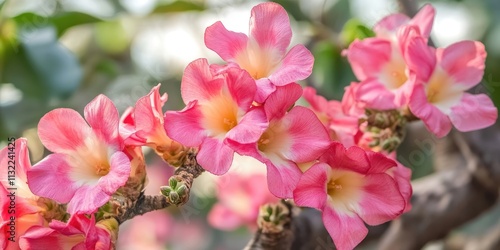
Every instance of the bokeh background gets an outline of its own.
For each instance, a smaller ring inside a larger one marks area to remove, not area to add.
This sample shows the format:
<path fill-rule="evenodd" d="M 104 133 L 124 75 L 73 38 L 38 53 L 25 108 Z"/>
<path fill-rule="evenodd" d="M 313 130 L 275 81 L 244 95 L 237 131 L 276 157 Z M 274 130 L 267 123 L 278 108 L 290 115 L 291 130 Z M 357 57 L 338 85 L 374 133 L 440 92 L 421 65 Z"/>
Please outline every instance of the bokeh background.
<path fill-rule="evenodd" d="M 183 69 L 192 60 L 202 57 L 208 58 L 210 63 L 222 63 L 221 58 L 204 46 L 203 35 L 206 27 L 220 19 L 229 30 L 247 33 L 251 7 L 262 1 L 243 0 L 45 0 L 0 0 L 0 147 L 9 136 L 28 137 L 32 163 L 37 162 L 49 153 L 38 140 L 36 129 L 39 120 L 47 111 L 60 107 L 69 107 L 81 112 L 84 106 L 102 92 L 114 101 L 121 113 L 160 82 L 162 92 L 168 92 L 169 99 L 164 109 L 183 109 L 179 86 Z M 345 86 L 356 79 L 341 52 L 354 39 L 372 35 L 370 29 L 379 19 L 388 14 L 401 11 L 401 0 L 278 0 L 289 13 L 293 31 L 292 45 L 303 42 L 315 56 L 314 74 L 300 84 L 317 87 L 319 93 L 330 99 L 341 99 Z M 194 189 L 195 196 L 186 209 L 171 209 L 166 212 L 156 212 L 134 219 L 123 226 L 123 238 L 127 238 L 117 249 L 238 249 L 245 245 L 252 233 L 244 227 L 229 233 L 211 228 L 206 219 L 208 213 L 215 200 L 214 178 L 206 173 Z M 500 0 L 449 0 L 419 1 L 407 0 L 419 6 L 432 2 L 437 12 L 431 36 L 434 46 L 443 47 L 464 39 L 479 40 L 485 44 L 488 54 L 484 78 L 476 91 L 489 93 L 498 108 L 500 101 Z M 399 161 L 412 168 L 414 180 L 436 171 L 433 165 L 434 150 L 425 147 L 416 151 L 415 139 L 433 144 L 436 140 L 427 133 L 420 123 L 410 126 L 411 132 L 399 151 Z M 481 217 L 456 230 L 455 234 L 481 234 L 500 222 L 500 210 L 497 206 Z M 156 193 L 159 186 L 166 183 L 172 170 L 146 151 L 151 174 L 149 192 Z M 263 166 L 246 160 L 234 164 L 241 165 L 238 169 L 254 168 L 261 172 Z M 434 242 L 426 245 L 426 249 L 443 249 L 443 242 Z"/>

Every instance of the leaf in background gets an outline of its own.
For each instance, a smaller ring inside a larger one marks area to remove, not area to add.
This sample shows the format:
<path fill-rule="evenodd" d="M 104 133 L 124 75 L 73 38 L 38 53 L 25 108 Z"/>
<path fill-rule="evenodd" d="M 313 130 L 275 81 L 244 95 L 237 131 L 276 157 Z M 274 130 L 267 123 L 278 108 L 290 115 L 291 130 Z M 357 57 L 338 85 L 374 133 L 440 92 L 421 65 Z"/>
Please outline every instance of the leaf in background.
<path fill-rule="evenodd" d="M 361 39 L 359 40 L 369 37 L 374 37 L 375 33 L 369 28 L 364 25 L 360 20 L 353 18 L 346 22 L 341 33 L 341 40 L 342 42 L 346 47 L 352 42 L 356 39 Z"/>
<path fill-rule="evenodd" d="M 160 4 L 156 6 L 152 13 L 169 13 L 175 12 L 196 11 L 202 11 L 206 9 L 206 7 L 201 3 L 200 3 L 179 0 L 171 3 L 165 4 Z"/>
<path fill-rule="evenodd" d="M 128 48 L 130 42 L 130 38 L 122 23 L 118 20 L 113 20 L 115 21 L 104 22 L 96 24 L 96 41 L 99 46 L 105 51 L 112 54 L 119 54 Z"/>
<path fill-rule="evenodd" d="M 74 26 L 85 24 L 98 22 L 103 21 L 98 18 L 84 13 L 78 12 L 67 12 L 54 15 L 49 17 L 44 17 L 30 12 L 21 14 L 13 18 L 13 19 L 22 29 L 27 30 L 35 30 L 47 26 L 51 24 L 55 27 L 57 32 L 57 36 L 60 37 L 68 29 Z"/>

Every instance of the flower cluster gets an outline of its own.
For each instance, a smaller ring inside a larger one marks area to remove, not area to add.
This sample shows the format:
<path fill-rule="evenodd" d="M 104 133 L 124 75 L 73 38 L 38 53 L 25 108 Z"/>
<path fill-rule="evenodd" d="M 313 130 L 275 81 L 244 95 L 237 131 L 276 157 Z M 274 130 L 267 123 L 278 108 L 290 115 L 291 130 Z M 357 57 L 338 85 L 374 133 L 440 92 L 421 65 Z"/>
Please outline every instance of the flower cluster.
<path fill-rule="evenodd" d="M 236 176 L 230 173 L 223 177 L 226 183 L 219 191 L 219 201 L 208 218 L 215 225 L 224 217 L 228 220 L 219 228 L 232 229 L 256 220 L 259 205 L 279 198 L 293 199 L 297 205 L 315 208 L 322 211 L 323 222 L 338 249 L 352 249 L 363 240 L 368 231 L 365 225 L 377 225 L 396 218 L 411 208 L 411 171 L 395 160 L 394 150 L 402 140 L 406 123 L 420 118 L 432 133 L 442 138 L 449 132 L 452 124 L 460 131 L 476 130 L 493 124 L 497 118 L 497 110 L 485 94 L 474 95 L 464 92 L 481 82 L 486 54 L 483 44 L 473 41 L 462 41 L 444 48 L 432 48 L 428 43 L 435 10 L 428 4 L 412 19 L 400 14 L 388 15 L 373 28 L 377 36 L 354 41 L 343 53 L 349 61 L 358 80 L 347 87 L 342 101 L 327 100 L 310 87 L 303 87 L 297 83 L 311 75 L 314 59 L 306 47 L 297 44 L 288 51 L 292 35 L 288 13 L 277 3 L 262 3 L 252 8 L 248 35 L 227 30 L 220 21 L 205 29 L 205 44 L 225 61 L 224 65 L 210 64 L 206 58 L 198 59 L 187 65 L 182 78 L 181 93 L 185 108 L 179 111 L 162 111 L 168 95 L 160 93 L 160 84 L 120 116 L 113 102 L 104 95 L 99 95 L 86 106 L 82 117 L 77 111 L 65 108 L 55 109 L 42 117 L 38 125 L 38 134 L 44 146 L 53 153 L 31 167 L 26 139 L 16 140 L 16 182 L 21 190 L 16 215 L 20 224 L 15 241 L 7 241 L 9 214 L 2 208 L 0 225 L 2 248 L 43 249 L 112 249 L 116 241 L 119 223 L 115 218 L 120 200 L 136 201 L 143 193 L 147 182 L 146 167 L 141 147 L 149 147 L 172 167 L 183 166 L 190 153 L 195 152 L 197 164 L 214 175 L 225 175 L 232 165 L 235 154 L 252 157 L 266 165 L 267 175 Z M 6 176 L 1 176 L 0 201 L 3 207 L 8 206 Z M 8 148 L 0 150 L 1 165 L 6 165 Z M 302 96 L 311 107 L 295 105 Z M 267 185 L 254 185 L 267 178 Z"/>

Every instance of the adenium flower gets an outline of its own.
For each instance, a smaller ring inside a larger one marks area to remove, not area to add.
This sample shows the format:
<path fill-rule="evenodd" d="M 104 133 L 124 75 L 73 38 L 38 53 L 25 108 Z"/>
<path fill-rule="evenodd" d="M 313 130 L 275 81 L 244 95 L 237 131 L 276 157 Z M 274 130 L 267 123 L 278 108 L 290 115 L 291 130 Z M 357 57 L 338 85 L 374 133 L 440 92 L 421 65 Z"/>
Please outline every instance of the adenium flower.
<path fill-rule="evenodd" d="M 377 37 L 369 38 L 362 40 L 357 40 L 350 44 L 349 48 L 342 53 L 347 56 L 355 76 L 361 81 L 356 94 L 358 99 L 365 103 L 370 108 L 382 110 L 402 108 L 408 104 L 408 98 L 412 90 L 413 83 L 418 80 L 426 71 L 417 65 L 407 65 L 408 57 L 418 55 L 419 51 L 413 51 L 407 52 L 408 33 L 401 30 L 408 26 L 413 26 L 427 43 L 435 13 L 432 5 L 426 5 L 412 20 L 401 14 L 396 14 L 388 16 L 375 25 L 374 29 L 377 33 Z"/>
<path fill-rule="evenodd" d="M 31 226 L 47 224 L 41 213 L 43 208 L 38 206 L 37 202 L 39 197 L 35 196 L 29 189 L 27 184 L 26 171 L 31 168 L 26 138 L 19 138 L 13 142 L 14 146 L 6 146 L 0 150 L 0 165 L 5 167 L 0 173 L 0 204 L 1 208 L 0 217 L 0 249 L 19 249 L 19 237 L 24 234 Z M 7 171 L 15 171 L 14 175 Z M 14 190 L 9 190 L 9 188 L 17 188 Z M 14 185 L 10 185 L 10 179 Z M 13 166 L 15 169 L 6 167 Z M 12 216 L 16 219 L 11 220 Z"/>
<path fill-rule="evenodd" d="M 267 203 L 276 202 L 280 200 L 270 193 L 267 186 L 267 182 L 265 174 L 259 173 L 247 174 L 243 174 L 235 172 L 231 172 L 220 177 L 217 181 L 217 197 L 218 201 L 212 208 L 208 215 L 208 222 L 214 227 L 223 230 L 233 230 L 243 225 L 247 226 L 251 229 L 255 229 L 259 211 L 259 207 Z"/>
<path fill-rule="evenodd" d="M 182 98 L 187 107 L 181 111 L 167 111 L 165 115 L 165 129 L 170 137 L 186 146 L 199 148 L 197 156 L 198 163 L 206 170 L 217 175 L 223 174 L 228 171 L 235 151 L 225 143 L 229 139 L 236 143 L 256 143 L 267 126 L 267 121 L 263 109 L 259 107 L 251 107 L 253 102 L 256 91 L 255 81 L 249 76 L 247 72 L 238 68 L 228 68 L 217 73 L 211 71 L 206 59 L 199 59 L 190 63 L 187 67 L 182 78 L 181 89 Z"/>
<path fill-rule="evenodd" d="M 207 28 L 205 34 L 205 43 L 207 47 L 215 52 L 224 60 L 229 63 L 228 67 L 238 66 L 248 72 L 256 81 L 258 87 L 257 91 L 256 102 L 263 103 L 269 94 L 275 90 L 275 86 L 282 86 L 296 81 L 305 79 L 311 74 L 314 60 L 312 55 L 304 45 L 296 45 L 287 52 L 287 49 L 290 43 L 292 35 L 289 18 L 284 8 L 278 4 L 274 3 L 262 3 L 252 8 L 250 20 L 249 36 L 236 32 L 228 31 L 220 21 Z"/>
<path fill-rule="evenodd" d="M 487 95 L 483 94 L 474 95 L 465 92 L 480 83 L 484 72 L 486 53 L 483 43 L 475 41 L 462 41 L 451 45 L 445 48 L 439 48 L 435 49 L 427 46 L 421 39 L 416 39 L 408 46 L 418 48 L 410 51 L 420 51 L 409 63 L 425 68 L 427 73 L 421 84 L 416 83 L 410 98 L 409 107 L 412 113 L 423 121 L 427 128 L 438 137 L 442 137 L 449 133 L 453 124 L 459 131 L 465 132 L 484 128 L 494 124 L 498 115 L 497 109 Z"/>
<path fill-rule="evenodd" d="M 121 151 L 122 147 L 118 133 L 118 124 L 119 120 L 118 111 L 110 99 L 103 95 L 99 95 L 86 106 L 84 112 L 85 121 L 78 112 L 71 109 L 61 108 L 51 111 L 42 117 L 38 125 L 38 134 L 45 147 L 54 153 L 49 155 L 30 169 L 27 174 L 29 186 L 33 193 L 39 196 L 50 198 L 61 203 L 68 203 L 67 209 L 70 214 L 83 213 L 91 213 L 106 203 L 117 189 L 125 184 L 130 174 L 131 164 L 129 159 L 125 153 Z"/>
<path fill-rule="evenodd" d="M 57 220 L 53 220 L 48 227 L 38 226 L 31 227 L 20 239 L 20 245 L 22 249 L 88 249 L 105 250 L 112 249 L 112 238 L 110 232 L 104 227 L 96 225 L 94 216 L 92 215 L 90 219 L 85 215 L 79 214 L 71 217 L 67 223 L 62 222 Z"/>
<path fill-rule="evenodd" d="M 377 225 L 393 219 L 399 216 L 405 208 L 406 202 L 399 189 L 398 183 L 391 172 L 396 168 L 397 164 L 393 161 L 379 153 L 364 150 L 355 146 L 346 149 L 341 143 L 333 142 L 330 147 L 320 159 L 320 162 L 315 164 L 302 175 L 293 196 L 297 205 L 302 206 L 312 207 L 322 211 L 322 218 L 326 228 L 338 249 L 353 249 L 367 234 L 368 230 L 364 224 Z"/>
<path fill-rule="evenodd" d="M 231 140 L 227 140 L 231 145 L 239 154 L 251 156 L 267 165 L 268 186 L 271 193 L 281 198 L 288 198 L 292 197 L 292 192 L 300 178 L 301 172 L 297 164 L 304 163 L 316 160 L 324 151 L 328 146 L 330 142 L 329 136 L 326 129 L 314 113 L 309 109 L 304 107 L 298 106 L 291 108 L 302 94 L 302 90 L 300 85 L 294 83 L 281 87 L 277 87 L 276 91 L 269 96 L 264 105 L 265 112 L 269 125 L 257 141 L 250 143 L 235 143 Z"/>

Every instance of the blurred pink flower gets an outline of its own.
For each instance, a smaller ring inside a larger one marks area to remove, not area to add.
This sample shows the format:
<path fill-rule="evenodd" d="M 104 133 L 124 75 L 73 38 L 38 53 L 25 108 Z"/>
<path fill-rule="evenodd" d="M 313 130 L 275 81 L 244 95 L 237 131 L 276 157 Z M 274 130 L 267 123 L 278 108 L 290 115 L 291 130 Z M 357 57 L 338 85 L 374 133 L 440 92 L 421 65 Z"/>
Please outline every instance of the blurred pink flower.
<path fill-rule="evenodd" d="M 214 51 L 223 59 L 229 63 L 228 67 L 238 66 L 246 71 L 256 80 L 257 86 L 256 102 L 263 103 L 269 95 L 275 90 L 275 86 L 283 86 L 292 82 L 305 79 L 311 74 L 314 60 L 313 56 L 305 46 L 301 45 L 296 45 L 287 52 L 287 49 L 291 41 L 292 33 L 287 12 L 283 7 L 275 3 L 262 3 L 252 8 L 250 20 L 249 36 L 236 32 L 228 31 L 220 21 L 207 28 L 205 32 L 205 43 L 208 48 Z"/>
<path fill-rule="evenodd" d="M 142 249 L 153 250 L 160 250 L 165 249 L 169 238 L 171 237 L 174 230 L 174 221 L 166 211 L 153 211 L 140 216 L 135 217 L 120 226 L 120 232 L 117 243 L 117 249 L 130 250 Z"/>
<path fill-rule="evenodd" d="M 49 198 L 61 203 L 68 203 L 68 209 L 69 214 L 84 213 L 92 213 L 107 202 L 115 191 L 126 183 L 130 173 L 131 166 L 129 158 L 122 150 L 122 145 L 118 133 L 118 111 L 110 99 L 103 95 L 99 95 L 85 107 L 85 121 L 79 113 L 71 109 L 61 108 L 51 111 L 41 118 L 38 127 L 39 137 L 46 148 L 54 152 L 32 167 L 27 173 L 29 186 L 35 195 Z"/>

